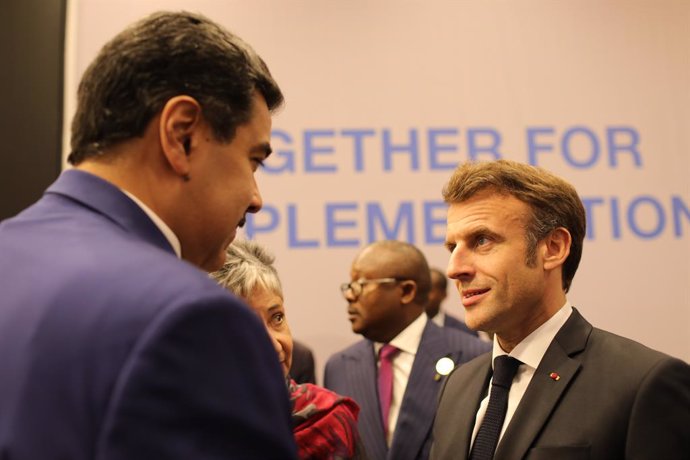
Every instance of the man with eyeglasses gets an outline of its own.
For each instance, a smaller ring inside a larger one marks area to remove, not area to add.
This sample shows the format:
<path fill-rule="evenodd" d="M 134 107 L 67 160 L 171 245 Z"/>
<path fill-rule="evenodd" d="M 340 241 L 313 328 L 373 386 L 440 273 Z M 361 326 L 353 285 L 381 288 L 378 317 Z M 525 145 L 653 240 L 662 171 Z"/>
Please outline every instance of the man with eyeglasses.
<path fill-rule="evenodd" d="M 489 350 L 489 345 L 462 331 L 438 327 L 424 314 L 431 283 L 429 267 L 423 254 L 414 246 L 404 242 L 387 240 L 376 242 L 364 248 L 356 257 L 350 271 L 351 282 L 342 284 L 341 290 L 348 304 L 347 313 L 353 332 L 362 335 L 364 339 L 331 357 L 326 364 L 324 383 L 326 387 L 356 400 L 360 406 L 359 430 L 368 456 L 371 460 L 388 459 L 402 460 L 428 458 L 431 442 L 431 429 L 435 413 L 437 395 L 447 374 L 456 366 Z"/>

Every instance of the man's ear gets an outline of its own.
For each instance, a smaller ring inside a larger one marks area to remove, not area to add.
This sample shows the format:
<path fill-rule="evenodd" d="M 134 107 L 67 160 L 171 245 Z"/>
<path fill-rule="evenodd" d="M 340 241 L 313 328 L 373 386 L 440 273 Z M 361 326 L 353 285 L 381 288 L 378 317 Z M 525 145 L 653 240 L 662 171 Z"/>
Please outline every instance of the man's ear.
<path fill-rule="evenodd" d="M 551 270 L 563 265 L 569 254 L 572 239 L 568 230 L 563 227 L 558 227 L 551 232 L 543 241 L 543 268 L 546 270 Z"/>
<path fill-rule="evenodd" d="M 193 98 L 185 95 L 179 95 L 168 100 L 162 110 L 159 123 L 159 132 L 161 145 L 164 156 L 173 171 L 181 177 L 188 181 L 190 167 L 190 156 L 194 148 L 194 135 L 201 125 L 202 117 L 201 105 Z"/>
<path fill-rule="evenodd" d="M 415 299 L 417 291 L 417 285 L 415 281 L 411 280 L 406 280 L 399 283 L 402 290 L 401 303 L 406 304 L 411 302 Z"/>

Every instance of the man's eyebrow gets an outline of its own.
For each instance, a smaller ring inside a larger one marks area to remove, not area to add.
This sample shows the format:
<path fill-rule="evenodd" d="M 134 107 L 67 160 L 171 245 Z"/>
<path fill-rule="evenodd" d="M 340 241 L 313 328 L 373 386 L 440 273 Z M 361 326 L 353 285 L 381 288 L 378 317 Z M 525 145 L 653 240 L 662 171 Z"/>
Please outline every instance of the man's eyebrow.
<path fill-rule="evenodd" d="M 491 234 L 496 233 L 487 226 L 483 224 L 481 224 L 470 228 L 467 232 L 467 234 L 473 236 L 477 234 Z"/>
<path fill-rule="evenodd" d="M 501 240 L 505 238 L 499 233 L 495 231 L 484 225 L 481 225 L 475 228 L 474 228 L 467 232 L 466 238 L 471 239 L 476 238 L 481 235 L 485 235 L 497 240 Z"/>
<path fill-rule="evenodd" d="M 265 142 L 257 145 L 252 148 L 251 151 L 253 153 L 264 153 L 266 159 L 273 151 L 270 144 L 271 143 Z"/>

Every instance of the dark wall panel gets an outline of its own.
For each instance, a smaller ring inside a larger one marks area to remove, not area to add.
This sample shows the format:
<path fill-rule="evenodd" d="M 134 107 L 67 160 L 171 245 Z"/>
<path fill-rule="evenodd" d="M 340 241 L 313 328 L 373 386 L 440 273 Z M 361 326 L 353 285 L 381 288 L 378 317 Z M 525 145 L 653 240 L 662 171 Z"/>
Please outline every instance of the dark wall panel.
<path fill-rule="evenodd" d="M 60 159 L 62 124 L 64 34 L 65 28 L 66 0 L 0 0 L 0 204 L 0 220 L 12 216 L 39 198 L 44 189 L 56 178 L 60 171 Z"/>

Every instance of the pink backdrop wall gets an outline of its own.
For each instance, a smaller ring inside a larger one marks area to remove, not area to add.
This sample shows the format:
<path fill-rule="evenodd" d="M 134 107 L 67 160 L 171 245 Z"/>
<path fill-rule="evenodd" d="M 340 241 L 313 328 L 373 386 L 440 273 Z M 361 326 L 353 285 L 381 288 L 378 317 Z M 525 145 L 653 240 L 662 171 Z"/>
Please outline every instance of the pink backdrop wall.
<path fill-rule="evenodd" d="M 690 361 L 690 91 L 690 3 L 683 1 L 417 1 L 181 1 L 113 1 L 83 0 L 70 3 L 65 119 L 70 121 L 77 79 L 103 43 L 129 23 L 159 8 L 202 12 L 247 39 L 265 59 L 286 94 L 287 105 L 274 119 L 274 155 L 258 178 L 266 206 L 248 228 L 249 234 L 273 249 L 284 284 L 288 315 L 294 335 L 314 348 L 320 370 L 330 354 L 358 339 L 350 330 L 338 285 L 349 280 L 349 266 L 359 247 L 373 239 L 394 238 L 412 241 L 424 251 L 432 265 L 444 268 L 448 259 L 442 244 L 445 229 L 440 190 L 457 161 L 501 157 L 545 166 L 574 183 L 588 206 L 590 232 L 569 299 L 593 324 Z M 456 292 L 445 305 L 453 315 L 463 316 Z"/>

